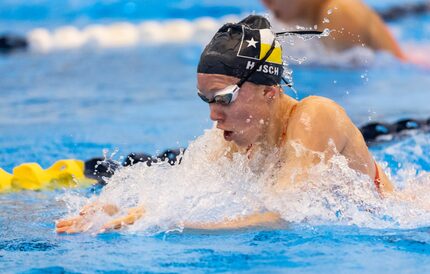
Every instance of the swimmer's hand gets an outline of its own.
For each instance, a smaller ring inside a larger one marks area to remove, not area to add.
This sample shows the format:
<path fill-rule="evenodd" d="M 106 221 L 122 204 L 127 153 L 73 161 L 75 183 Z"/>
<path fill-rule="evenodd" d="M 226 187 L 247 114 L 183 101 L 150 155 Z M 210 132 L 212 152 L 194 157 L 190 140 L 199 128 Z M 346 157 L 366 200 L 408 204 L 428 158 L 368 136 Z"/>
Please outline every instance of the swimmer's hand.
<path fill-rule="evenodd" d="M 413 64 L 423 69 L 428 70 L 430 69 L 430 58 L 427 52 L 427 51 L 419 49 L 415 49 L 410 51 L 405 59 L 405 61 Z"/>
<path fill-rule="evenodd" d="M 103 212 L 111 216 L 117 213 L 119 210 L 115 205 L 107 204 L 91 203 L 91 204 L 84 206 L 80 212 L 78 216 L 73 217 L 66 219 L 58 220 L 56 223 L 56 233 L 64 233 L 71 234 L 83 232 L 88 231 L 93 225 L 92 220 L 94 216 L 97 212 Z"/>
<path fill-rule="evenodd" d="M 117 218 L 105 224 L 99 232 L 99 233 L 103 233 L 114 229 L 119 229 L 127 225 L 131 225 L 133 224 L 144 215 L 145 211 L 143 206 L 139 206 L 139 207 L 130 208 L 127 215 L 119 218 Z"/>

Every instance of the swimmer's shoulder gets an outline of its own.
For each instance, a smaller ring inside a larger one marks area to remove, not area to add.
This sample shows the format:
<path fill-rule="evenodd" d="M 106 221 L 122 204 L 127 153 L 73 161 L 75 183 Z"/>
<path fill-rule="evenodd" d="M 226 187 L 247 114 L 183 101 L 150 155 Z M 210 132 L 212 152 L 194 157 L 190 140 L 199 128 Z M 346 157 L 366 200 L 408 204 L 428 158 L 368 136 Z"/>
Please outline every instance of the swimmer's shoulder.
<path fill-rule="evenodd" d="M 318 96 L 309 96 L 297 103 L 294 110 L 291 114 L 287 133 L 287 138 L 290 140 L 299 140 L 311 144 L 311 148 L 317 151 L 319 147 L 323 147 L 327 144 L 327 140 L 332 139 L 341 144 L 345 143 L 342 141 L 345 133 L 349 130 L 350 121 L 346 114 L 344 109 L 334 101 L 324 97 Z M 318 135 L 318 139 L 314 137 Z"/>
<path fill-rule="evenodd" d="M 294 113 L 305 113 L 313 117 L 318 118 L 322 118 L 326 116 L 339 115 L 345 115 L 345 110 L 341 106 L 334 101 L 328 98 L 320 96 L 308 96 L 297 103 Z"/>

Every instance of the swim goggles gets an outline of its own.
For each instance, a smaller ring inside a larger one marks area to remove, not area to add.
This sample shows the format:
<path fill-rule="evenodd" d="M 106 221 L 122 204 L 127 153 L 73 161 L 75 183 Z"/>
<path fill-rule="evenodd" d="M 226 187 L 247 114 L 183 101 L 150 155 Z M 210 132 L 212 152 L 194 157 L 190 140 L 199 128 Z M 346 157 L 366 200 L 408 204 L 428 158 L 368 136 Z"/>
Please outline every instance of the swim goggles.
<path fill-rule="evenodd" d="M 197 95 L 205 102 L 209 104 L 214 103 L 218 103 L 222 105 L 228 105 L 232 103 L 237 99 L 239 91 L 241 87 L 249 78 L 268 58 L 271 54 L 275 48 L 276 39 L 274 39 L 269 50 L 262 59 L 258 61 L 256 65 L 247 73 L 234 85 L 230 85 L 220 90 L 215 92 L 214 96 L 211 98 L 206 97 L 199 89 Z M 277 36 L 288 34 L 299 35 L 318 34 L 322 33 L 319 31 L 291 31 L 287 32 L 282 32 L 276 33 L 276 37 Z M 290 88 L 292 86 L 283 76 L 282 79 Z"/>
<path fill-rule="evenodd" d="M 258 61 L 256 65 L 237 82 L 236 84 L 228 86 L 223 89 L 218 91 L 214 94 L 213 98 L 209 98 L 205 96 L 202 92 L 198 90 L 197 94 L 204 102 L 209 103 L 218 103 L 222 105 L 228 105 L 232 103 L 237 99 L 238 93 L 241 87 L 249 78 L 267 59 L 273 51 L 275 47 L 275 39 L 274 39 L 269 50 L 262 59 Z"/>

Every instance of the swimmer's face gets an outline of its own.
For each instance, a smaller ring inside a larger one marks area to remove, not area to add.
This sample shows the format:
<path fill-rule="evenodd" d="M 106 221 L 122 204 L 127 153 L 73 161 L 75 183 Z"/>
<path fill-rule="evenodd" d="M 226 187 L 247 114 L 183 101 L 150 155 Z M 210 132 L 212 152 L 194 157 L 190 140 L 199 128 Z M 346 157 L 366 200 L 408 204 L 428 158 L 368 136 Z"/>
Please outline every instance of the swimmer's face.
<path fill-rule="evenodd" d="M 300 19 L 300 15 L 303 11 L 307 1 L 303 0 L 262 0 L 263 4 L 274 14 L 277 19 L 286 23 L 292 20 Z"/>
<path fill-rule="evenodd" d="M 257 85 L 249 82 L 245 82 L 240 89 L 237 99 L 229 105 L 224 105 L 217 103 L 213 103 L 209 104 L 210 110 L 210 118 L 217 123 L 217 128 L 224 130 L 224 138 L 228 141 L 233 141 L 239 146 L 245 147 L 257 142 L 263 141 L 269 121 L 271 101 L 271 96 L 265 91 L 268 89 L 276 89 L 272 87 Z M 234 85 L 238 82 L 238 78 L 223 75 L 211 74 L 205 74 L 199 73 L 197 79 L 198 89 L 208 98 L 213 98 L 214 93 L 230 85 Z"/>

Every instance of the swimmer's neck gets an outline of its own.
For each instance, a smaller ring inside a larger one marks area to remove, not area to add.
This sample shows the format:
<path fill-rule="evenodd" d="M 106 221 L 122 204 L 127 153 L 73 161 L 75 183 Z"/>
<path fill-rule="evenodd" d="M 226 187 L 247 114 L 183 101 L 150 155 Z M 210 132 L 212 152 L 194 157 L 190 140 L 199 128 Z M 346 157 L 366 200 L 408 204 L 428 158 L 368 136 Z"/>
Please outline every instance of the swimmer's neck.
<path fill-rule="evenodd" d="M 279 148 L 285 145 L 287 130 L 290 116 L 295 105 L 299 102 L 286 94 L 281 93 L 279 97 L 273 102 L 272 110 L 267 120 L 267 126 L 262 136 L 255 142 L 247 146 L 239 146 L 233 142 L 229 143 L 229 151 L 232 153 L 237 152 L 250 155 L 257 150 L 263 153 L 273 151 L 273 149 Z M 228 157 L 231 157 L 230 152 Z"/>
<path fill-rule="evenodd" d="M 280 94 L 279 98 L 275 101 L 268 122 L 268 126 L 264 135 L 263 140 L 260 144 L 263 148 L 265 147 L 270 148 L 279 147 L 283 146 L 286 140 L 286 135 L 288 126 L 289 119 L 292 113 L 293 107 L 299 102 L 286 94 Z"/>

